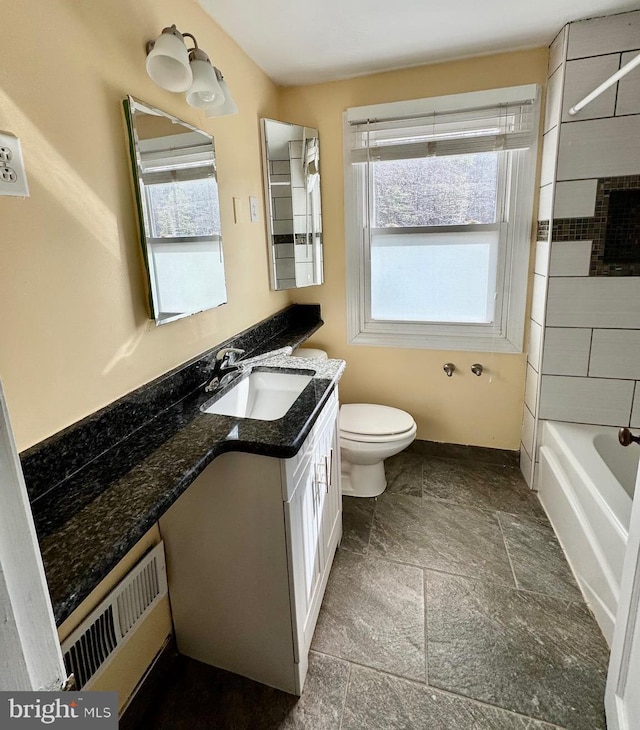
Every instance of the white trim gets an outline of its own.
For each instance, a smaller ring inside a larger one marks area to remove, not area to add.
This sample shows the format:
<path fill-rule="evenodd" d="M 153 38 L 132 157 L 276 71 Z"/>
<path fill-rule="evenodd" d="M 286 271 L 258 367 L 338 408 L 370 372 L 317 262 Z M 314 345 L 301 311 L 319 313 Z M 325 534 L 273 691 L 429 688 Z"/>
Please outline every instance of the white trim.
<path fill-rule="evenodd" d="M 2 387 L 0 382 L 0 511 L 0 691 L 37 690 L 60 690 L 66 679 L 66 675 L 41 556 L 28 496 L 17 451 L 11 429 Z"/>
<path fill-rule="evenodd" d="M 348 340 L 351 344 L 414 348 L 516 353 L 522 352 L 530 251 L 539 117 L 539 98 L 537 85 L 512 88 L 532 95 L 536 100 L 534 144 L 527 150 L 509 152 L 511 168 L 509 176 L 511 190 L 503 198 L 508 206 L 503 219 L 508 220 L 506 239 L 499 263 L 497 282 L 503 281 L 501 301 L 496 303 L 496 319 L 494 325 L 445 323 L 367 322 L 369 262 L 366 230 L 360 226 L 356 212 L 364 205 L 365 185 L 351 163 L 350 117 L 357 118 L 362 109 L 380 119 L 376 105 L 347 110 L 343 116 L 344 173 L 345 185 L 345 218 Z M 475 92 L 456 96 L 448 105 L 462 103 L 456 97 L 463 97 L 467 104 L 496 102 L 492 92 Z M 385 114 L 394 108 L 394 114 L 409 108 L 402 106 L 430 100 L 379 105 Z M 441 106 L 448 97 L 439 97 L 432 101 Z M 512 90 L 498 89 L 497 94 Z"/>
<path fill-rule="evenodd" d="M 539 87 L 535 84 L 524 85 L 427 98 L 348 108 L 345 113 L 345 122 L 351 124 L 374 119 L 380 121 L 387 119 L 401 118 L 446 111 L 454 111 L 486 107 L 495 105 L 536 99 Z"/>

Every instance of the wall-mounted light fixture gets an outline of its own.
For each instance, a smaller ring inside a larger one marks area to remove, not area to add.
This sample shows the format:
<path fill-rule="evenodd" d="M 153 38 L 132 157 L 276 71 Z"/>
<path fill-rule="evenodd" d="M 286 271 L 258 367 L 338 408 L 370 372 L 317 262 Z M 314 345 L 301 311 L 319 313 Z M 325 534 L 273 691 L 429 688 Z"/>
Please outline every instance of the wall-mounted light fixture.
<path fill-rule="evenodd" d="M 162 33 L 156 40 L 147 42 L 147 56 L 146 67 L 148 75 L 157 85 L 166 90 L 174 92 L 186 92 L 186 100 L 189 105 L 204 110 L 206 117 L 211 117 L 237 113 L 238 109 L 220 71 L 211 64 L 209 57 L 198 45 L 196 38 L 191 33 L 182 33 L 173 25 L 163 29 Z M 193 41 L 194 47 L 189 50 L 184 41 L 187 36 Z"/>

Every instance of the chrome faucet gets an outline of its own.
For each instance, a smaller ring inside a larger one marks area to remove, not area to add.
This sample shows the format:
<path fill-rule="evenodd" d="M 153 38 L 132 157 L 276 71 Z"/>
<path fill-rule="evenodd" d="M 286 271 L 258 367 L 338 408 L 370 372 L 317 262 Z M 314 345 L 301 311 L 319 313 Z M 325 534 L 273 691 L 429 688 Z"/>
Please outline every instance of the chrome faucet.
<path fill-rule="evenodd" d="M 205 392 L 212 392 L 227 385 L 242 373 L 244 369 L 243 363 L 237 363 L 237 358 L 245 353 L 245 350 L 237 348 L 223 348 L 216 354 L 212 379 L 205 388 Z"/>

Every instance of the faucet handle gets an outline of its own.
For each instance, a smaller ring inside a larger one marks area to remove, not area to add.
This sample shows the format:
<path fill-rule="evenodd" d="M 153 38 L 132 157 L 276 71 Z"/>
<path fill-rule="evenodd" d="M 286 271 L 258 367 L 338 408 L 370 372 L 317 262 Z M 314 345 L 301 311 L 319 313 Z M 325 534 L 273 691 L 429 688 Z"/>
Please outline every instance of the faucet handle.
<path fill-rule="evenodd" d="M 245 350 L 238 348 L 234 348 L 230 347 L 221 349 L 216 355 L 216 361 L 221 363 L 225 365 L 231 365 L 235 363 L 237 357 L 245 353 Z"/>

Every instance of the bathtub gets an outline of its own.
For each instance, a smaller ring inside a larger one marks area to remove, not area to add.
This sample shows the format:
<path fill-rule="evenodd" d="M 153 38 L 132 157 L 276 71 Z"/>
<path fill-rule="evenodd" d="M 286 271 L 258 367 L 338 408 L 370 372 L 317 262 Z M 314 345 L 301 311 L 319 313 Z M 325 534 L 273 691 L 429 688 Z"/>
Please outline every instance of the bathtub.
<path fill-rule="evenodd" d="M 638 447 L 623 448 L 618 442 L 616 428 L 544 421 L 536 482 L 540 498 L 586 599 L 607 641 L 611 643 L 619 595 L 620 583 L 640 451 Z"/>

